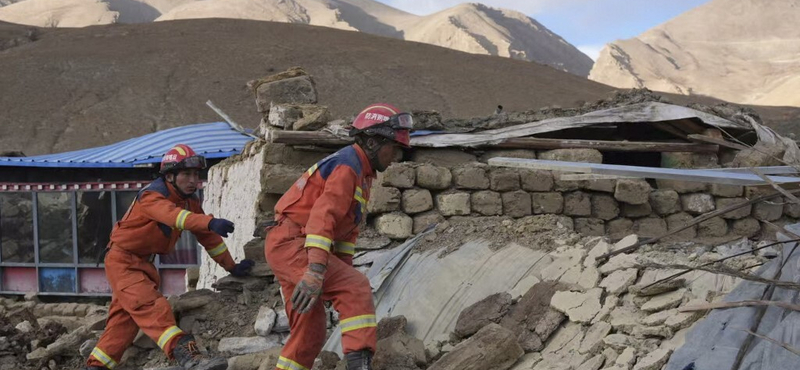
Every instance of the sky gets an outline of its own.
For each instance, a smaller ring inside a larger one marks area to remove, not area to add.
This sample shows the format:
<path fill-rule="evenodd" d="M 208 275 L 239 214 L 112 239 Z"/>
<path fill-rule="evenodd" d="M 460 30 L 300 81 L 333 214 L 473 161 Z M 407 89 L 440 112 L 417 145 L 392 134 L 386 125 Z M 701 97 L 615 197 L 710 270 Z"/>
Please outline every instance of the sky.
<path fill-rule="evenodd" d="M 525 13 L 568 41 L 594 60 L 605 44 L 620 39 L 632 38 L 686 11 L 705 3 L 710 0 L 473 0 L 489 6 L 511 9 Z M 452 0 L 378 0 L 388 5 L 418 15 L 427 15 L 456 5 L 466 1 Z"/>

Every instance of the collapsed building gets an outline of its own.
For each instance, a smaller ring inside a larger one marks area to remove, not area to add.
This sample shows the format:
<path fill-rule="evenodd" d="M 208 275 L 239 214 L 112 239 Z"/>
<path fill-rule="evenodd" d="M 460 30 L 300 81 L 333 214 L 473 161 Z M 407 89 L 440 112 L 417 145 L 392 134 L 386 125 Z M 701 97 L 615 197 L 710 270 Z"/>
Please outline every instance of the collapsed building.
<path fill-rule="evenodd" d="M 790 309 L 770 306 L 762 323 L 757 307 L 724 307 L 731 298 L 794 303 L 793 273 L 775 275 L 791 266 L 794 225 L 800 217 L 800 207 L 780 185 L 796 183 L 797 146 L 763 126 L 752 112 L 731 106 L 675 106 L 643 90 L 620 93 L 611 98 L 572 109 L 551 107 L 525 112 L 501 112 L 474 119 L 446 119 L 433 112 L 416 112 L 411 149 L 403 162 L 391 166 L 373 183 L 366 222 L 357 244 L 354 265 L 371 280 L 379 322 L 375 369 L 574 369 L 680 370 L 722 363 L 724 369 L 762 368 L 759 363 L 797 366 L 792 353 L 768 340 L 791 342 L 791 338 L 768 335 L 791 323 Z M 258 260 L 253 278 L 232 278 L 203 255 L 196 291 L 169 298 L 182 329 L 198 336 L 209 350 L 229 356 L 230 369 L 272 369 L 289 330 L 280 291 L 264 258 L 263 222 L 271 220 L 276 201 L 309 167 L 352 141 L 345 135 L 349 117 L 335 120 L 317 100 L 313 79 L 299 68 L 250 83 L 263 118 L 256 136 L 239 154 L 210 168 L 204 202 L 205 211 L 236 222 L 236 232 L 226 240 L 233 258 Z M 64 308 L 83 315 L 72 335 L 37 344 L 25 358 L 40 367 L 76 356 L 78 347 L 91 349 L 92 331 L 101 328 L 102 307 Z M 142 336 L 123 361 L 123 367 L 165 368 L 167 360 Z M 329 340 L 314 369 L 341 369 L 336 312 L 328 307 Z M 62 309 L 33 300 L 26 302 L 3 301 L 6 312 L 30 310 L 38 316 Z M 751 336 L 728 322 L 744 323 L 769 339 Z M 34 333 L 43 332 L 47 320 L 31 330 L 22 321 L 15 325 Z"/>

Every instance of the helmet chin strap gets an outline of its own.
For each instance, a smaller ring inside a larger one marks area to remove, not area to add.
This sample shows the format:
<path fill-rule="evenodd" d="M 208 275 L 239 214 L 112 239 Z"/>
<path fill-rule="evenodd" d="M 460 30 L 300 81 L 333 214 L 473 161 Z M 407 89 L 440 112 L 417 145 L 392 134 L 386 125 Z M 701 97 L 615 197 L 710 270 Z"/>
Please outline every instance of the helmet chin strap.
<path fill-rule="evenodd" d="M 378 157 L 378 153 L 383 146 L 387 144 L 387 142 L 381 141 L 376 140 L 377 144 L 372 146 L 365 144 L 366 148 L 363 148 L 370 162 L 371 167 L 375 170 L 379 172 L 385 171 L 387 167 L 380 164 Z"/>

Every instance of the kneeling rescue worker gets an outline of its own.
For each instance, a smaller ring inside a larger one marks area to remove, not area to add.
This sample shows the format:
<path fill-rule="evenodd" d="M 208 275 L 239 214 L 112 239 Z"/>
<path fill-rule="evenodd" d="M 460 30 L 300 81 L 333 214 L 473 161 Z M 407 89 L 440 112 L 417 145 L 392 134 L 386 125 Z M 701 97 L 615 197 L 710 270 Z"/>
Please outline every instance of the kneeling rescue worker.
<path fill-rule="evenodd" d="M 275 208 L 276 223 L 269 231 L 265 244 L 266 259 L 280 283 L 290 324 L 290 336 L 279 357 L 277 368 L 285 370 L 309 370 L 323 347 L 326 335 L 326 316 L 323 301 L 330 301 L 339 313 L 343 348 L 348 370 L 371 370 L 372 357 L 376 348 L 376 336 L 377 324 L 369 280 L 352 266 L 353 256 L 360 223 L 364 221 L 370 186 L 378 171 L 383 171 L 392 163 L 401 159 L 403 147 L 409 148 L 412 117 L 387 104 L 374 104 L 362 111 L 354 121 L 349 135 L 355 137 L 355 144 L 340 150 L 309 168 L 280 199 Z"/>
<path fill-rule="evenodd" d="M 167 299 L 159 292 L 160 278 L 153 261 L 156 254 L 172 253 L 183 229 L 191 231 L 212 259 L 235 276 L 247 276 L 254 262 L 250 260 L 235 263 L 222 239 L 234 231 L 234 224 L 230 221 L 203 214 L 199 197 L 195 193 L 200 180 L 199 172 L 206 167 L 205 158 L 197 155 L 188 145 L 179 144 L 167 152 L 162 159 L 159 178 L 141 190 L 122 219 L 116 224 L 112 232 L 104 261 L 106 274 L 112 290 L 112 298 L 105 330 L 87 362 L 88 369 L 115 369 L 125 350 L 132 344 L 140 328 L 159 346 L 170 359 L 175 359 L 183 369 L 206 370 L 227 370 L 227 360 L 223 358 L 211 358 L 200 352 L 193 336 L 185 333 L 178 327 Z"/>

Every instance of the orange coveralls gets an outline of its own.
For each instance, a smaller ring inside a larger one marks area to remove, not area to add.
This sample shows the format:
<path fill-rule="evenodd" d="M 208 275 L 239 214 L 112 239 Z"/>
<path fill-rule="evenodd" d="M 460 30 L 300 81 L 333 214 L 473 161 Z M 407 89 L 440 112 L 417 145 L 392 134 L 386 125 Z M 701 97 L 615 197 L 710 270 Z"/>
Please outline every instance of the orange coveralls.
<path fill-rule="evenodd" d="M 281 286 L 289 319 L 291 335 L 280 355 L 276 368 L 287 370 L 308 370 L 323 347 L 326 335 L 326 315 L 324 305 L 319 301 L 307 313 L 299 314 L 293 309 L 289 298 L 304 274 L 309 263 L 327 264 L 321 301 L 331 301 L 339 313 L 344 353 L 367 349 L 375 351 L 377 326 L 369 279 L 351 266 L 360 224 L 365 216 L 370 187 L 375 175 L 363 150 L 358 145 L 352 145 L 333 154 L 314 165 L 282 196 L 275 208 L 278 225 L 270 230 L 265 243 L 265 255 Z M 328 258 L 331 252 L 339 258 Z"/>
<path fill-rule="evenodd" d="M 141 190 L 123 218 L 114 226 L 105 260 L 106 275 L 112 290 L 112 300 L 105 330 L 87 361 L 87 365 L 115 369 L 125 350 L 132 344 L 140 328 L 171 358 L 176 339 L 185 334 L 176 325 L 174 315 L 166 298 L 159 292 L 160 278 L 157 270 L 152 262 L 155 254 L 166 254 L 173 251 L 183 229 L 193 232 L 209 255 L 226 270 L 233 269 L 235 263 L 221 237 L 207 228 L 213 216 L 204 214 L 199 197 L 195 195 L 185 199 L 176 192 L 173 186 L 160 178 Z"/>

